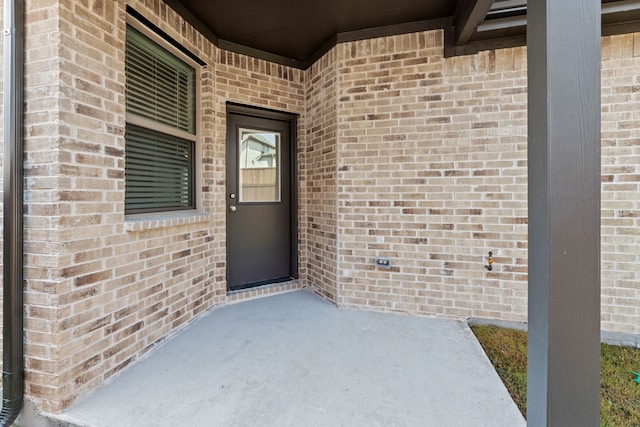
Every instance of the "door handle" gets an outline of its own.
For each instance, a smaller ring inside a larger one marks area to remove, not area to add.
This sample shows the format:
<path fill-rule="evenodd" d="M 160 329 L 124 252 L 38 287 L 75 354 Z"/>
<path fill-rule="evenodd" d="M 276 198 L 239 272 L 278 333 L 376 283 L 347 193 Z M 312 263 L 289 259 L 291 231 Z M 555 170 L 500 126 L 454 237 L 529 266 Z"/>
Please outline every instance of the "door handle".
<path fill-rule="evenodd" d="M 232 212 L 236 212 L 237 208 L 235 205 L 231 205 L 230 207 L 229 205 L 229 211 Z"/>

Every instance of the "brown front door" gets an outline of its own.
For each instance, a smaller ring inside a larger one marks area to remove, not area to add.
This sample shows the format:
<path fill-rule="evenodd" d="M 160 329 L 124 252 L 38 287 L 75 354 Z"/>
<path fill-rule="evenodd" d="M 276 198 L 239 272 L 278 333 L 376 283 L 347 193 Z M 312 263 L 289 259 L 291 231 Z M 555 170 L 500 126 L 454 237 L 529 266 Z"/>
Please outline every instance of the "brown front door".
<path fill-rule="evenodd" d="M 230 291 L 265 284 L 288 280 L 295 276 L 292 252 L 294 245 L 292 221 L 292 176 L 291 153 L 292 148 L 291 121 L 262 116 L 258 109 L 253 115 L 250 110 L 230 108 L 228 115 L 227 136 L 227 173 L 226 177 L 227 231 L 227 286 Z"/>

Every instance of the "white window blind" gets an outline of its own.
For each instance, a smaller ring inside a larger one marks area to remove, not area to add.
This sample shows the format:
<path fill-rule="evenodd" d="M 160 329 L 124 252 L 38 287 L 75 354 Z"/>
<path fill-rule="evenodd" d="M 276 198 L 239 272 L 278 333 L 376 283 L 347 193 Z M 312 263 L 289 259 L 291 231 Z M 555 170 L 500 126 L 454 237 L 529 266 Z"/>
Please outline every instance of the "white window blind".
<path fill-rule="evenodd" d="M 125 172 L 125 213 L 135 213 L 194 208 L 194 147 L 196 123 L 195 104 L 195 70 L 134 28 L 129 26 L 127 30 L 126 55 L 126 108 L 128 118 L 143 118 L 127 124 L 125 136 L 126 145 Z M 161 132 L 164 125 L 193 136 L 193 140 Z M 151 124 L 147 127 L 141 126 L 140 123 Z M 154 129 L 154 123 L 161 125 Z"/>
<path fill-rule="evenodd" d="M 195 73 L 194 69 L 133 28 L 128 26 L 127 35 L 126 68 L 126 107 L 128 113 L 152 120 L 195 135 Z"/>
<path fill-rule="evenodd" d="M 128 209 L 143 212 L 193 208 L 194 207 L 192 186 L 193 178 L 193 142 L 133 125 L 128 125 L 126 132 L 126 166 L 125 177 L 126 183 L 125 198 Z"/>

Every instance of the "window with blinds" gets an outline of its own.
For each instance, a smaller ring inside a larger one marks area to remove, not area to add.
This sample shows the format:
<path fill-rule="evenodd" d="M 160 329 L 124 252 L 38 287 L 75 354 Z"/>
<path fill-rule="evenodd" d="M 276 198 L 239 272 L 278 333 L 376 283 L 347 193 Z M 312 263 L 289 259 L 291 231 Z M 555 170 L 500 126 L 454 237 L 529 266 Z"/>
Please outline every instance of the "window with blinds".
<path fill-rule="evenodd" d="M 129 214 L 194 208 L 194 150 L 196 135 L 195 69 L 184 62 L 134 28 L 128 25 L 126 40 L 126 88 L 125 92 L 127 119 L 125 138 L 125 213 Z"/>

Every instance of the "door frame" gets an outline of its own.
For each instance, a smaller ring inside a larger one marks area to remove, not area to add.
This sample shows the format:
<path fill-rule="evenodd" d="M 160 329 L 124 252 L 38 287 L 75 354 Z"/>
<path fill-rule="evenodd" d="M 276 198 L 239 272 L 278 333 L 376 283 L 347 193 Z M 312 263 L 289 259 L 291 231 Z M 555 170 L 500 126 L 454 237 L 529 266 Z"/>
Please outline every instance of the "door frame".
<path fill-rule="evenodd" d="M 225 125 L 226 129 L 225 148 L 225 170 L 228 165 L 228 149 L 231 137 L 228 126 L 230 114 L 274 120 L 288 123 L 289 127 L 290 143 L 290 165 L 291 201 L 290 205 L 291 247 L 291 257 L 290 262 L 291 268 L 290 275 L 292 279 L 299 279 L 298 233 L 298 204 L 299 194 L 297 159 L 297 126 L 299 114 L 283 112 L 260 107 L 254 107 L 228 101 L 226 103 L 226 121 Z M 225 173 L 225 230 L 226 230 L 227 217 L 226 202 L 227 194 L 226 172 Z M 226 251 L 225 254 L 225 279 L 227 273 L 228 263 Z M 227 239 L 225 231 L 225 248 Z M 228 283 L 227 284 L 227 292 L 229 292 Z"/>

